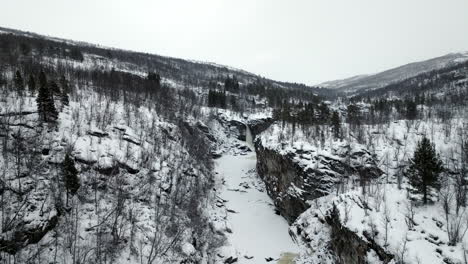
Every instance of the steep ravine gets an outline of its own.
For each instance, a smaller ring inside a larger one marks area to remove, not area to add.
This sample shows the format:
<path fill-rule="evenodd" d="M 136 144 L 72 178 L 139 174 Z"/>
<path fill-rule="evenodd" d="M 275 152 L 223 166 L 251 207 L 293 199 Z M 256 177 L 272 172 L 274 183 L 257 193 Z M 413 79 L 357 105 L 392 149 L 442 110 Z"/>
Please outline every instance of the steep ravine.
<path fill-rule="evenodd" d="M 217 176 L 215 206 L 214 211 L 210 213 L 213 217 L 213 229 L 218 233 L 224 234 L 226 238 L 225 242 L 215 255 L 215 263 L 234 263 L 247 264 L 270 263 L 292 264 L 295 256 L 300 253 L 300 248 L 293 240 L 289 233 L 289 226 L 287 221 L 276 213 L 275 205 L 266 192 L 264 184 L 256 172 L 256 155 L 253 144 L 253 138 L 269 126 L 271 118 L 245 119 L 233 119 L 229 116 L 220 115 L 211 127 L 213 134 L 217 137 L 219 157 L 215 159 L 215 172 Z"/>
<path fill-rule="evenodd" d="M 216 170 L 223 184 L 220 194 L 222 205 L 227 211 L 225 228 L 229 246 L 222 251 L 223 259 L 235 263 L 265 263 L 269 260 L 280 260 L 281 256 L 291 257 L 290 253 L 301 253 L 299 248 L 289 235 L 293 234 L 297 242 L 310 246 L 300 232 L 300 226 L 295 224 L 288 235 L 288 225 L 292 225 L 300 215 L 310 207 L 308 202 L 331 193 L 339 181 L 353 174 L 376 178 L 382 174 L 371 154 L 360 146 L 350 146 L 344 142 L 337 143 L 333 153 L 322 152 L 315 149 L 305 148 L 284 150 L 275 145 L 268 145 L 260 133 L 271 125 L 271 121 L 258 120 L 252 123 L 235 121 L 226 122 L 237 142 L 245 140 L 245 145 L 255 149 L 255 153 L 246 151 L 243 143 L 235 143 L 239 150 L 229 151 L 216 160 Z M 323 224 L 327 225 L 330 231 L 334 235 L 327 246 L 337 263 L 362 263 L 368 251 L 373 250 L 381 255 L 384 260 L 391 259 L 391 255 L 360 238 L 330 217 L 323 220 Z M 256 138 L 251 146 L 251 138 Z M 289 259 L 287 263 L 296 263 Z"/>

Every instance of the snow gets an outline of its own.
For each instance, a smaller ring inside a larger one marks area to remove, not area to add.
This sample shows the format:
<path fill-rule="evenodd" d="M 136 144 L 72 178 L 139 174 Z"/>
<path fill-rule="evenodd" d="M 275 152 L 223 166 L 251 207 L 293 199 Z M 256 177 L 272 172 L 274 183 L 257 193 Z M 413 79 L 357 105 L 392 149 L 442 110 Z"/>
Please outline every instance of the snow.
<path fill-rule="evenodd" d="M 227 201 L 225 205 L 227 209 L 235 211 L 235 213 L 228 213 L 227 220 L 229 227 L 232 232 L 227 234 L 228 243 L 227 247 L 233 249 L 236 255 L 239 259 L 238 263 L 266 263 L 266 258 L 279 259 L 283 253 L 295 253 L 299 252 L 299 248 L 288 234 L 288 225 L 285 219 L 280 216 L 275 214 L 275 209 L 272 201 L 264 190 L 260 179 L 257 178 L 255 171 L 256 157 L 255 153 L 251 153 L 247 155 L 237 155 L 227 154 L 217 160 L 216 170 L 221 178 L 225 181 L 219 197 Z M 246 256 L 253 258 L 247 260 Z"/>

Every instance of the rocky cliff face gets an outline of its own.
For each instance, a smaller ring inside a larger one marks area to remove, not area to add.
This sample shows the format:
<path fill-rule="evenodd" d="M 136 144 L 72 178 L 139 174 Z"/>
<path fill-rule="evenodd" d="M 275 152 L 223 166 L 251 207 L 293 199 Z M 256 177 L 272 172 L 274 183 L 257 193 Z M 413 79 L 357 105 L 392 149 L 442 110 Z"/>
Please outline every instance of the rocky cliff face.
<path fill-rule="evenodd" d="M 393 255 L 386 252 L 381 246 L 377 244 L 369 233 L 364 233 L 366 239 L 363 239 L 354 232 L 342 225 L 340 218 L 339 210 L 334 205 L 333 208 L 325 218 L 327 223 L 331 228 L 331 241 L 330 245 L 332 250 L 337 258 L 337 263 L 348 264 L 356 264 L 367 263 L 369 251 L 380 260 L 384 264 L 388 263 L 393 259 Z"/>
<path fill-rule="evenodd" d="M 226 130 L 226 134 L 237 139 L 242 141 L 246 141 L 247 125 L 251 131 L 253 138 L 269 128 L 274 121 L 271 117 L 264 116 L 260 117 L 233 117 L 222 113 L 217 116 L 218 121 Z"/>
<path fill-rule="evenodd" d="M 252 133 L 252 135 L 254 138 L 261 133 L 267 129 L 272 125 L 274 121 L 273 118 L 267 117 L 263 117 L 265 118 L 252 119 L 247 121 L 247 125 L 248 125 Z"/>
<path fill-rule="evenodd" d="M 257 155 L 257 172 L 266 184 L 268 194 L 272 197 L 279 212 L 290 224 L 310 206 L 306 202 L 331 193 L 336 187 L 338 183 L 342 182 L 353 175 L 363 180 L 380 176 L 384 173 L 378 168 L 374 159 L 368 151 L 359 145 L 351 147 L 347 142 L 334 142 L 333 149 L 320 150 L 311 146 L 306 147 L 302 146 L 286 147 L 276 144 L 272 144 L 263 136 L 255 139 L 255 147 Z"/>
<path fill-rule="evenodd" d="M 353 264 L 378 263 L 389 263 L 394 259 L 394 255 L 388 252 L 380 245 L 375 241 L 374 236 L 366 232 L 362 236 L 348 227 L 343 222 L 340 210 L 333 202 L 327 202 L 328 199 L 318 201 L 318 208 L 309 210 L 300 216 L 290 229 L 290 234 L 296 241 L 306 245 L 312 250 L 311 254 L 304 257 L 311 262 L 306 263 L 324 263 Z"/>

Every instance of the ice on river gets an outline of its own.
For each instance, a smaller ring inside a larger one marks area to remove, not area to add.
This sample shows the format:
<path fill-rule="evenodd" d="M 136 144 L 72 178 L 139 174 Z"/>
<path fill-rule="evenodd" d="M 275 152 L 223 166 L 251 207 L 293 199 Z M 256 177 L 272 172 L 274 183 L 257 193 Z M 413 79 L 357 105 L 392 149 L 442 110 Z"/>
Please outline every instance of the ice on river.
<path fill-rule="evenodd" d="M 230 245 L 237 253 L 238 259 L 238 263 L 267 263 L 266 259 L 271 260 L 268 263 L 275 263 L 285 253 L 295 253 L 299 252 L 299 248 L 292 240 L 288 233 L 288 225 L 285 219 L 275 213 L 273 202 L 267 194 L 260 180 L 254 171 L 256 163 L 256 157 L 254 151 L 248 154 L 243 156 L 226 155 L 217 160 L 217 168 L 218 175 L 224 179 L 224 185 L 220 196 L 227 201 L 225 205 L 229 212 L 228 219 L 232 232 L 227 234 Z"/>

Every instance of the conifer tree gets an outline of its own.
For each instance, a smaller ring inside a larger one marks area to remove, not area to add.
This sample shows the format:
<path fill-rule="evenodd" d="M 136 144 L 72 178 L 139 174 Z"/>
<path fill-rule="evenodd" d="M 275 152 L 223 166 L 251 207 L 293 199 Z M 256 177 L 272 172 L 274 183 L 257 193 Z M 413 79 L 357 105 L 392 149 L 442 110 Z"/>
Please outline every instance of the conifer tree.
<path fill-rule="evenodd" d="M 61 96 L 62 108 L 66 106 L 69 106 L 69 98 L 68 94 L 64 91 L 63 90 Z"/>
<path fill-rule="evenodd" d="M 70 91 L 70 89 L 69 84 L 64 75 L 62 75 L 60 79 L 60 84 L 62 93 L 69 93 Z"/>
<path fill-rule="evenodd" d="M 78 171 L 75 166 L 75 163 L 68 153 L 67 153 L 64 160 L 62 165 L 63 167 L 63 179 L 65 184 L 66 192 L 66 202 L 68 207 L 68 200 L 69 194 L 74 195 L 78 190 L 80 186 L 78 175 Z"/>
<path fill-rule="evenodd" d="M 425 205 L 428 199 L 428 195 L 431 188 L 436 188 L 437 190 L 440 186 L 439 178 L 439 174 L 443 171 L 443 167 L 442 162 L 437 154 L 433 145 L 428 138 L 424 137 L 418 144 L 413 157 L 410 161 L 410 165 L 408 169 L 408 174 L 411 185 L 415 188 L 417 193 L 423 194 L 423 201 Z"/>
<path fill-rule="evenodd" d="M 335 138 L 341 138 L 341 124 L 339 115 L 337 111 L 333 111 L 332 118 L 331 116 L 331 121 L 332 131 Z"/>
<path fill-rule="evenodd" d="M 55 121 L 58 115 L 54 102 L 53 98 L 48 88 L 47 84 L 47 80 L 45 75 L 43 71 L 41 71 L 39 79 L 40 85 L 38 93 L 36 100 L 39 114 L 40 118 L 43 122 L 51 122 Z"/>
<path fill-rule="evenodd" d="M 36 89 L 36 85 L 35 80 L 33 76 L 34 75 L 30 75 L 28 82 L 28 88 L 31 94 L 33 94 L 34 93 Z"/>
<path fill-rule="evenodd" d="M 410 99 L 408 101 L 407 99 L 405 103 L 406 105 L 406 110 L 405 115 L 406 113 L 406 118 L 409 120 L 413 120 L 417 118 L 418 113 L 417 109 L 417 105 L 416 102 Z"/>
<path fill-rule="evenodd" d="M 47 79 L 45 74 L 44 71 L 41 71 L 39 75 L 39 87 L 46 87 L 47 85 Z"/>
<path fill-rule="evenodd" d="M 19 94 L 21 94 L 23 92 L 24 88 L 24 82 L 21 74 L 19 70 L 17 70 L 15 74 L 14 81 L 15 87 Z"/>
<path fill-rule="evenodd" d="M 61 95 L 61 90 L 57 83 L 54 81 L 50 81 L 49 86 L 49 88 L 52 93 L 52 95 Z"/>

